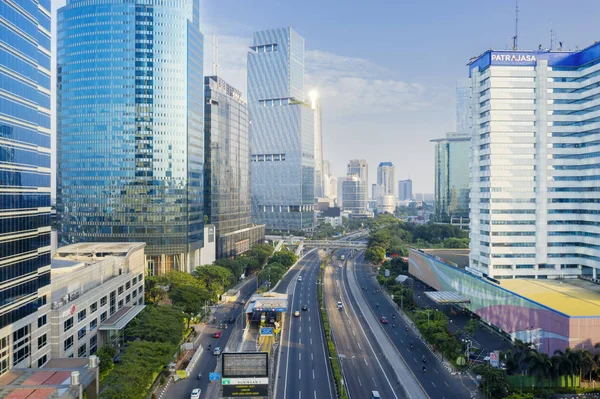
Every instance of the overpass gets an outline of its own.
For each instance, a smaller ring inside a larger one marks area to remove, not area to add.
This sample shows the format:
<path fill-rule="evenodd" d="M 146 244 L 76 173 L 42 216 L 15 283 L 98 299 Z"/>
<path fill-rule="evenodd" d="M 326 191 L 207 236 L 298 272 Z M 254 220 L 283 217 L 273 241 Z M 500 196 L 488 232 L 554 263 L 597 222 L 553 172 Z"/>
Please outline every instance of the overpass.
<path fill-rule="evenodd" d="M 367 243 L 363 242 L 344 241 L 338 240 L 303 240 L 302 242 L 305 247 L 313 248 L 314 247 L 331 248 L 342 249 L 346 248 L 355 249 L 367 249 Z"/>

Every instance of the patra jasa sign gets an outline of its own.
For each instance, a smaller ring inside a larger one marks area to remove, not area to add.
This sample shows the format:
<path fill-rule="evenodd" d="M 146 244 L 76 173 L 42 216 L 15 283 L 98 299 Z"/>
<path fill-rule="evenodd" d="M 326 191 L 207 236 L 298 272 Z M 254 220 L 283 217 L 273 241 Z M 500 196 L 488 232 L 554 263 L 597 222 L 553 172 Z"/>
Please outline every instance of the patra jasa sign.
<path fill-rule="evenodd" d="M 521 63 L 525 63 L 525 62 L 529 63 L 537 61 L 535 55 L 531 54 L 516 54 L 492 54 L 491 57 L 492 62 L 500 62 Z"/>

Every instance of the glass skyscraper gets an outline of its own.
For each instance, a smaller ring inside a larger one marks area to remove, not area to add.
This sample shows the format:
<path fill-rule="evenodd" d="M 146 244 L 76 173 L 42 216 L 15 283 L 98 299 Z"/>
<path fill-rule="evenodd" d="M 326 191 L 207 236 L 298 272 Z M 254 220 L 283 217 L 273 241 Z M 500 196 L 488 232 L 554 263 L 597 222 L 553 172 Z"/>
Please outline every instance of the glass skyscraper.
<path fill-rule="evenodd" d="M 50 345 L 38 346 L 32 343 L 44 335 L 49 342 L 49 326 L 46 315 L 50 284 L 51 176 L 51 97 L 50 93 L 51 67 L 51 11 L 50 0 L 22 0 L 16 1 L 0 0 L 0 115 L 0 226 L 0 376 L 13 367 L 42 366 L 49 359 Z"/>
<path fill-rule="evenodd" d="M 248 58 L 248 103 L 251 120 L 251 152 L 252 216 L 255 223 L 265 224 L 267 230 L 284 231 L 313 230 L 315 223 L 314 207 L 315 163 L 314 111 L 305 99 L 304 84 L 304 39 L 289 27 L 255 32 Z"/>
<path fill-rule="evenodd" d="M 468 64 L 472 91 L 471 110 L 473 125 L 471 159 L 471 179 L 470 258 L 471 266 L 495 278 L 534 278 L 538 279 L 582 276 L 597 279 L 600 266 L 600 142 L 599 86 L 600 42 L 579 51 L 487 51 Z"/>
<path fill-rule="evenodd" d="M 250 159 L 249 124 L 247 105 L 240 92 L 217 76 L 206 76 L 205 81 L 205 191 L 205 211 L 210 223 L 215 225 L 217 237 L 216 254 L 217 258 L 234 256 L 244 252 L 253 244 L 264 242 L 264 225 L 253 225 L 251 219 Z"/>
<path fill-rule="evenodd" d="M 451 133 L 447 133 L 446 138 L 431 140 L 435 145 L 435 201 L 434 205 L 436 221 L 444 223 L 461 222 L 460 218 L 469 218 L 469 164 L 470 136 L 466 134 Z"/>
<path fill-rule="evenodd" d="M 199 0 L 164 1 L 160 0 L 70 0 L 58 11 L 57 66 L 57 152 L 58 156 L 57 209 L 60 218 L 59 239 L 62 244 L 93 241 L 133 241 L 146 242 L 147 265 L 150 273 L 160 274 L 173 270 L 189 270 L 198 264 L 203 241 L 204 214 L 203 209 L 204 131 L 203 37 L 199 24 Z"/>
<path fill-rule="evenodd" d="M 324 184 L 325 175 L 324 170 L 323 149 L 322 126 L 321 101 L 319 94 L 315 91 L 311 91 L 309 94 L 311 105 L 314 111 L 314 129 L 315 151 L 315 180 L 314 184 L 315 194 L 315 198 L 321 198 L 325 197 Z"/>

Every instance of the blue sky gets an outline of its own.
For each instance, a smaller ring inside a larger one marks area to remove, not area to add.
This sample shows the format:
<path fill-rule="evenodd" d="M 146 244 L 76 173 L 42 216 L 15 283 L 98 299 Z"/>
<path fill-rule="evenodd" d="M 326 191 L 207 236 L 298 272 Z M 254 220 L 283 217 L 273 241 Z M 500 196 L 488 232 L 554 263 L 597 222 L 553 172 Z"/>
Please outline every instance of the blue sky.
<path fill-rule="evenodd" d="M 514 32 L 515 1 L 427 0 L 319 0 L 201 0 L 202 29 L 206 36 L 205 59 L 205 73 L 211 73 L 212 35 L 219 34 L 219 75 L 246 94 L 246 53 L 253 31 L 291 25 L 306 39 L 307 87 L 319 89 L 323 98 L 324 157 L 332 162 L 336 176 L 344 175 L 346 162 L 352 158 L 366 158 L 370 166 L 370 181 L 375 181 L 377 163 L 391 160 L 396 166 L 398 179 L 412 177 L 414 192 L 433 192 L 433 144 L 428 141 L 455 129 L 455 80 L 466 76 L 466 64 L 470 58 L 490 48 L 504 49 L 511 45 Z M 572 2 L 557 0 L 520 0 L 519 49 L 536 49 L 540 43 L 546 49 L 550 44 L 550 28 L 554 28 L 565 49 L 583 48 L 600 39 L 596 20 L 600 12 L 600 0 L 579 0 Z M 53 9 L 64 5 L 65 0 L 53 0 Z"/>

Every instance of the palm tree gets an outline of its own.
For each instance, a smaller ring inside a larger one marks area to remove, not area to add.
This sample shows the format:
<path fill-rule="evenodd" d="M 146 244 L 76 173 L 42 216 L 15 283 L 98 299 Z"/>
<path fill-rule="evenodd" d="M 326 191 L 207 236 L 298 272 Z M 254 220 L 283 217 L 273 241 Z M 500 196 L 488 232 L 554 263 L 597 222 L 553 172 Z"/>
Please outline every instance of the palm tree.
<path fill-rule="evenodd" d="M 560 350 L 557 350 L 553 353 L 561 358 L 559 365 L 559 374 L 565 376 L 571 376 L 575 375 L 579 373 L 581 368 L 581 355 L 577 353 L 578 352 L 570 349 L 572 348 L 567 347 L 564 352 Z"/>
<path fill-rule="evenodd" d="M 528 364 L 531 375 L 536 377 L 538 383 L 539 385 L 540 380 L 544 382 L 551 377 L 553 364 L 547 354 L 536 351 L 532 351 L 530 354 Z"/>
<path fill-rule="evenodd" d="M 598 369 L 598 365 L 595 360 L 593 355 L 589 351 L 581 349 L 581 359 L 580 378 L 581 381 L 581 374 L 589 374 L 589 380 L 591 381 L 592 372 Z"/>
<path fill-rule="evenodd" d="M 550 360 L 552 364 L 552 368 L 551 373 L 552 371 L 552 378 L 556 381 L 561 374 L 561 366 L 562 358 L 560 355 L 554 354 L 550 359 Z"/>
<path fill-rule="evenodd" d="M 520 340 L 516 340 L 514 346 L 515 350 L 514 355 L 514 359 L 518 368 L 522 374 L 527 374 L 527 368 L 532 351 L 531 345 L 530 343 L 526 343 Z"/>

